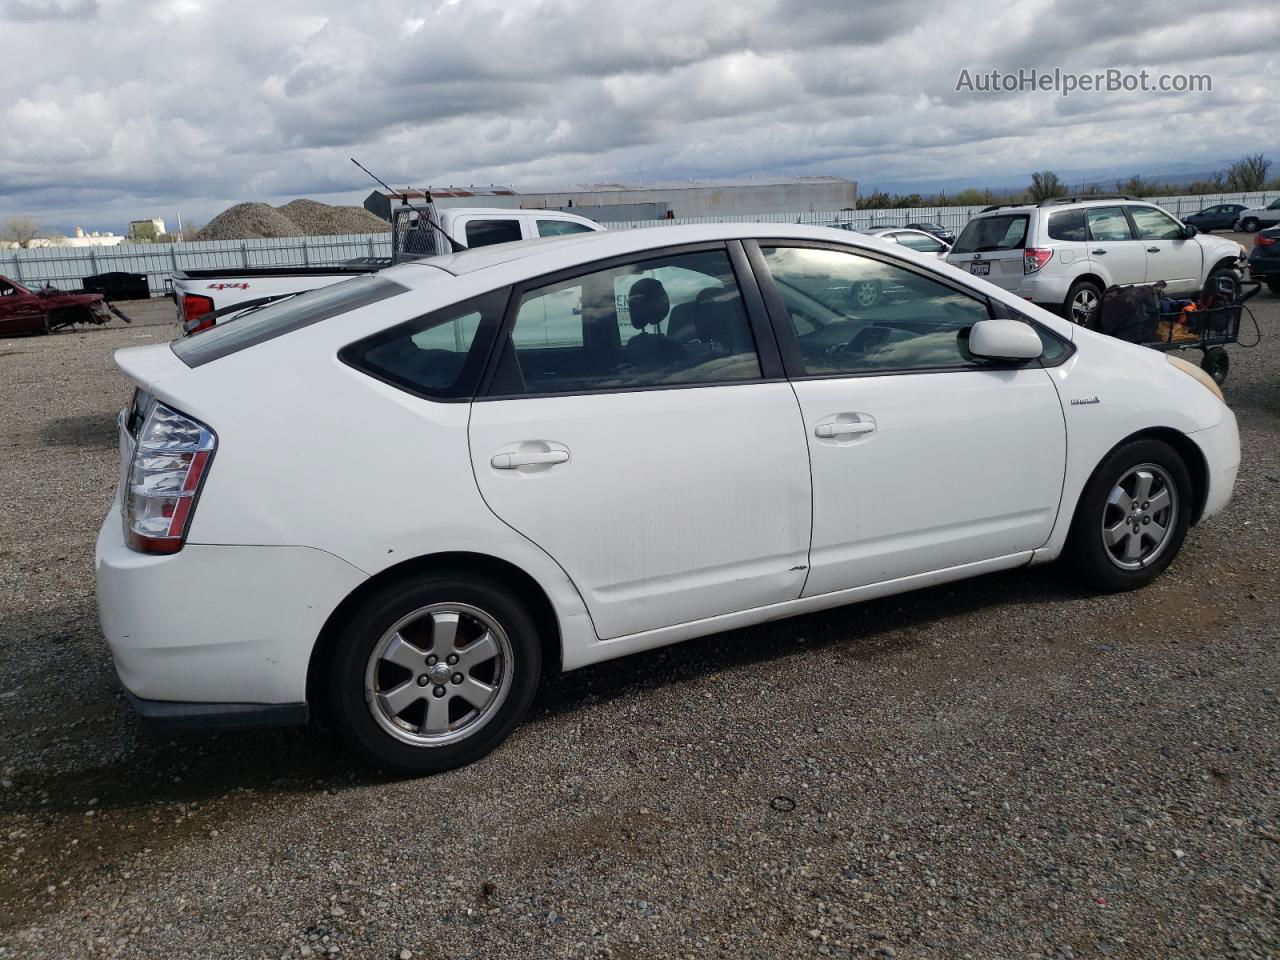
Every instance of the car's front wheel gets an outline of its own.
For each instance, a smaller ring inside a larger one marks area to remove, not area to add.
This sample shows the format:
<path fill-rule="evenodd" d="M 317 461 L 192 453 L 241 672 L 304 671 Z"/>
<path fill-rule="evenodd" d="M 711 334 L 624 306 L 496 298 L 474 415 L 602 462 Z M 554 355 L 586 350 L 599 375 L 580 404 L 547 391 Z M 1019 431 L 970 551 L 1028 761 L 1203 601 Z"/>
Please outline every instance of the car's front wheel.
<path fill-rule="evenodd" d="M 1108 591 L 1124 591 L 1147 585 L 1168 566 L 1180 549 L 1191 521 L 1192 489 L 1189 472 L 1177 451 L 1161 440 L 1143 439 L 1123 444 L 1109 454 L 1090 479 L 1080 497 L 1067 544 L 1066 558 L 1074 573 L 1097 588 Z"/>
<path fill-rule="evenodd" d="M 353 613 L 339 638 L 330 666 L 330 699 L 339 729 L 368 761 L 389 772 L 413 775 L 459 767 L 482 757 L 504 740 L 529 710 L 541 673 L 541 649 L 533 619 L 523 604 L 493 582 L 479 578 L 432 576 L 396 583 L 369 598 Z"/>

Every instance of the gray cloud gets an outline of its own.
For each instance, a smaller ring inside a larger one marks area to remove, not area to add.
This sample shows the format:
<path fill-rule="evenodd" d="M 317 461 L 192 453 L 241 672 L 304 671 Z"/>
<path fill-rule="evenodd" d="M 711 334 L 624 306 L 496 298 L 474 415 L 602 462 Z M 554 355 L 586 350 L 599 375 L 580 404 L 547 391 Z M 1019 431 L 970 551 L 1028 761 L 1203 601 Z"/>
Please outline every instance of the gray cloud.
<path fill-rule="evenodd" d="M 422 0 L 109 0 L 13 0 L 0 6 L 9 58 L 0 100 L 0 217 L 26 212 L 54 224 L 110 228 L 134 217 L 182 210 L 187 220 L 203 220 L 231 202 L 308 195 L 356 202 L 370 187 L 346 159 L 354 154 L 389 179 L 423 185 L 589 181 L 789 172 L 846 174 L 869 189 L 886 180 L 983 178 L 1051 166 L 1066 168 L 1218 161 L 1238 153 L 1279 147 L 1268 81 L 1280 65 L 1271 37 L 1280 34 L 1280 10 L 1255 4 L 1248 18 L 1225 18 L 1192 0 L 1137 0 L 1122 7 L 1079 0 L 976 1 L 962 5 L 930 0 L 750 0 L 714 5 L 678 0 Z M 1023 66 L 1084 72 L 1109 68 L 1212 73 L 1213 92 L 1168 95 L 1019 93 L 982 95 L 954 89 L 961 68 L 1014 70 Z"/>
<path fill-rule="evenodd" d="M 0 20 L 30 21 L 92 20 L 97 16 L 99 8 L 99 0 L 10 0 L 0 4 Z"/>

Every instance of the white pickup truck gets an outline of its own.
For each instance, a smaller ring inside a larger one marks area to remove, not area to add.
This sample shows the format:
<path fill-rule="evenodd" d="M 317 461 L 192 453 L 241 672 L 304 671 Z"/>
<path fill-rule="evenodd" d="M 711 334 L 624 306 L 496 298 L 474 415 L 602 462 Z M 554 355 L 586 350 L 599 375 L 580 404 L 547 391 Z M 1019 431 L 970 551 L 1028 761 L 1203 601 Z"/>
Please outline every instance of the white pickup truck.
<path fill-rule="evenodd" d="M 178 321 L 188 335 L 232 319 L 240 312 L 231 308 L 241 304 L 244 310 L 291 294 L 303 292 L 369 273 L 395 262 L 446 252 L 449 243 L 438 235 L 441 230 L 457 245 L 468 248 L 507 242 L 604 230 L 597 222 L 572 214 L 549 210 L 466 208 L 441 209 L 427 206 L 439 229 L 420 226 L 419 208 L 400 207 L 395 212 L 392 231 L 394 256 L 389 258 L 362 257 L 330 267 L 207 269 L 174 272 L 172 287 Z"/>

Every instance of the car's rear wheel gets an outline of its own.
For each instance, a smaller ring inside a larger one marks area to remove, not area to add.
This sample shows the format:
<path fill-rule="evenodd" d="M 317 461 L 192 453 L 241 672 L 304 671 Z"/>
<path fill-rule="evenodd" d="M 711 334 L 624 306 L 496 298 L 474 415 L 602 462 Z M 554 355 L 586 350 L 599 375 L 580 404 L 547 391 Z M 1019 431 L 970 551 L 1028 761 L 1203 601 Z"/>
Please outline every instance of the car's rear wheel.
<path fill-rule="evenodd" d="M 1245 218 L 1241 223 L 1241 229 L 1245 232 L 1252 233 L 1257 231 L 1260 227 L 1260 221 L 1254 217 Z"/>
<path fill-rule="evenodd" d="M 1102 290 L 1097 283 L 1087 280 L 1079 280 L 1070 287 L 1064 309 L 1066 318 L 1077 324 L 1088 327 L 1092 326 L 1101 302 Z"/>
<path fill-rule="evenodd" d="M 1273 294 L 1280 296 L 1280 280 L 1270 280 L 1266 282 L 1268 287 Z"/>
<path fill-rule="evenodd" d="M 339 728 L 369 762 L 392 773 L 413 774 L 442 771 L 475 761 L 496 747 L 524 717 L 535 694 L 541 670 L 541 649 L 532 617 L 522 603 L 488 579 L 435 576 L 397 583 L 370 597 L 350 618 L 339 639 L 330 669 L 330 696 Z"/>
<path fill-rule="evenodd" d="M 1074 573 L 1097 588 L 1108 591 L 1131 590 L 1148 584 L 1168 566 L 1180 549 L 1190 524 L 1193 497 L 1189 472 L 1178 453 L 1164 441 L 1145 439 L 1126 443 L 1109 454 L 1090 479 L 1080 497 L 1068 541 L 1066 558 Z"/>

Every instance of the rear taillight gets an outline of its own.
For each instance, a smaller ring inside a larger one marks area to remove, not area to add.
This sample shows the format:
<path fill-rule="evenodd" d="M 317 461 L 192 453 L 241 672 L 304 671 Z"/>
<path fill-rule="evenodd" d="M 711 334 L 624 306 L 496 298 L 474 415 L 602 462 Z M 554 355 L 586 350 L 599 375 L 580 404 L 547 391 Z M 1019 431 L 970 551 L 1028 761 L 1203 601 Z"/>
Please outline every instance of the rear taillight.
<path fill-rule="evenodd" d="M 1045 266 L 1053 256 L 1053 250 L 1048 248 L 1025 248 L 1024 253 L 1024 275 L 1036 272 Z"/>
<path fill-rule="evenodd" d="M 1256 234 L 1253 242 L 1255 246 L 1268 246 L 1276 244 L 1278 242 L 1277 238 L 1260 232 L 1261 233 Z"/>
<path fill-rule="evenodd" d="M 202 319 L 213 312 L 213 300 L 206 296 L 187 293 L 182 296 L 180 304 L 181 322 L 185 333 L 189 335 L 208 328 L 212 325 L 212 319 Z"/>
<path fill-rule="evenodd" d="M 170 554 L 178 552 L 184 544 L 199 493 L 217 445 L 216 435 L 206 426 L 155 400 L 137 430 L 135 445 L 123 496 L 123 518 L 125 538 L 129 548 L 145 553 Z"/>

